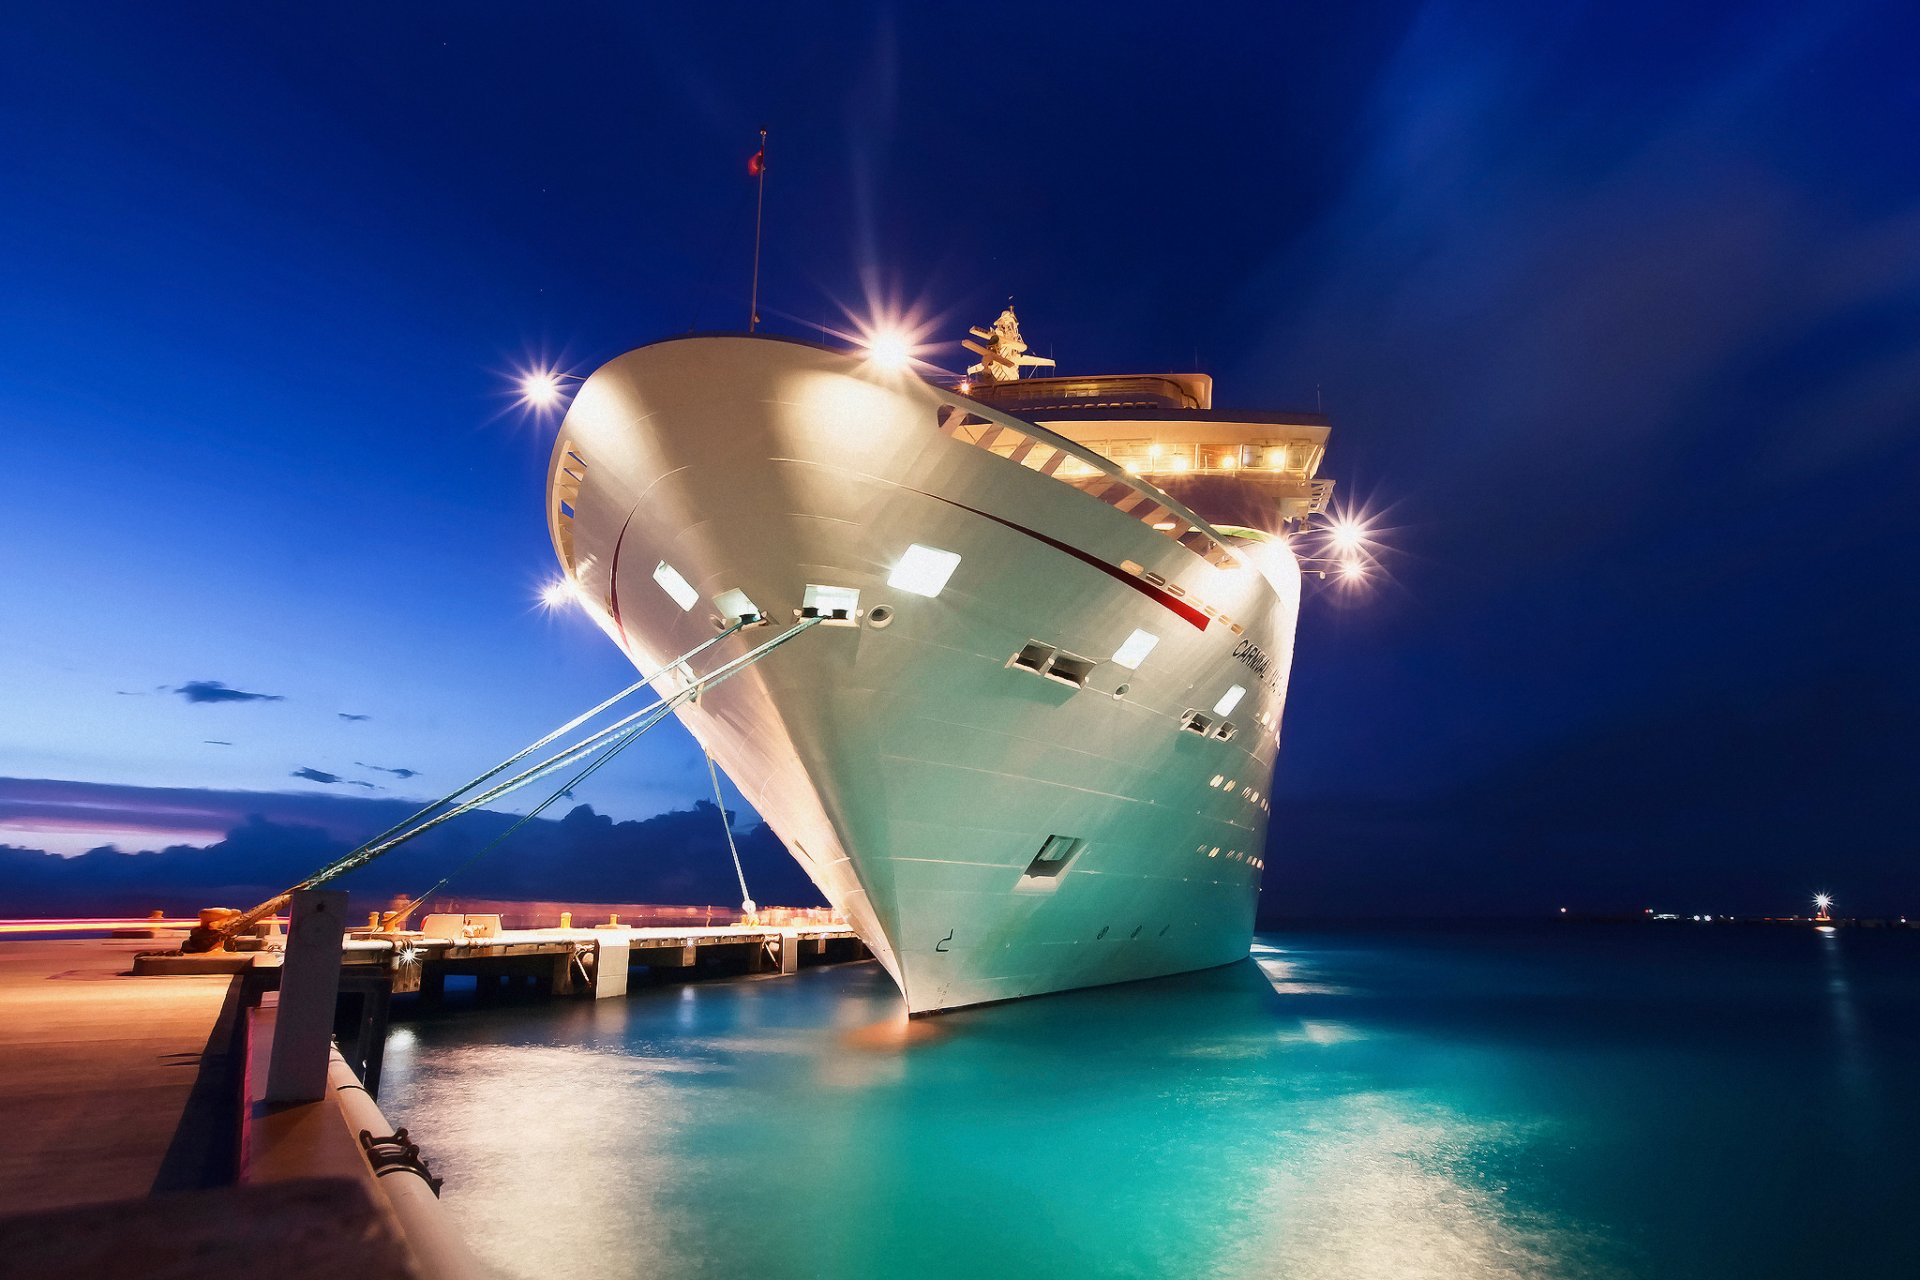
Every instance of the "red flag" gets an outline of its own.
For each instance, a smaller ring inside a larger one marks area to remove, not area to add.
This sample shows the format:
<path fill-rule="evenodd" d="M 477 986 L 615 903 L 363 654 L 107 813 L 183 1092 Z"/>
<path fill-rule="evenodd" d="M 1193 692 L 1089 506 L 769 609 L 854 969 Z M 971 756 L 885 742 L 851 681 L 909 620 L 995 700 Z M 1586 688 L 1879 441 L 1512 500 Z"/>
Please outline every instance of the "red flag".
<path fill-rule="evenodd" d="M 750 176 L 758 177 L 764 174 L 765 166 L 764 147 L 750 158 L 748 169 Z"/>

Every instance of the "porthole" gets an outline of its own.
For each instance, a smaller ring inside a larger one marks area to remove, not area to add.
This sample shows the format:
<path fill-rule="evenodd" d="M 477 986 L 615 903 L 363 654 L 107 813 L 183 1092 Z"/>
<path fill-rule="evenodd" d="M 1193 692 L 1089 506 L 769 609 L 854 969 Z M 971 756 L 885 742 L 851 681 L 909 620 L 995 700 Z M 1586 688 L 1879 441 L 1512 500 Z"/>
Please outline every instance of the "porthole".
<path fill-rule="evenodd" d="M 1113 696 L 1117 699 L 1121 699 L 1126 697 L 1130 691 L 1130 685 L 1122 682 L 1115 690 Z"/>
<path fill-rule="evenodd" d="M 893 610 L 890 606 L 878 605 L 868 612 L 867 618 L 869 625 L 875 629 L 884 628 L 893 620 L 894 614 Z"/>

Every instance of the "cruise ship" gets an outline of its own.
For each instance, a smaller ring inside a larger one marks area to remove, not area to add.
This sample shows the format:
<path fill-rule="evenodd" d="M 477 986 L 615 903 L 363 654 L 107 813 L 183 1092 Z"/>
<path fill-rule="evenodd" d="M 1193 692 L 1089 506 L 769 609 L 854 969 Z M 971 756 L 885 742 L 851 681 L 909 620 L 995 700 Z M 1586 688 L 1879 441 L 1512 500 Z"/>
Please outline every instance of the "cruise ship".
<path fill-rule="evenodd" d="M 639 670 L 649 674 L 743 619 L 713 654 L 734 658 L 782 628 L 817 618 L 809 632 L 675 712 L 894 978 L 912 1015 L 1219 966 L 1247 956 L 1260 889 L 1269 799 L 1303 580 L 1294 539 L 1328 509 L 1331 482 L 1317 477 L 1329 429 L 1317 414 L 1216 412 L 1208 375 L 1039 376 L 1011 308 L 965 343 L 980 358 L 965 379 L 923 377 L 899 349 L 844 350 L 768 335 L 685 336 L 644 346 L 610 361 L 582 382 L 563 420 L 551 461 L 547 502 L 551 539 L 570 590 Z M 669 668 L 654 685 L 665 696 L 691 673 Z"/>

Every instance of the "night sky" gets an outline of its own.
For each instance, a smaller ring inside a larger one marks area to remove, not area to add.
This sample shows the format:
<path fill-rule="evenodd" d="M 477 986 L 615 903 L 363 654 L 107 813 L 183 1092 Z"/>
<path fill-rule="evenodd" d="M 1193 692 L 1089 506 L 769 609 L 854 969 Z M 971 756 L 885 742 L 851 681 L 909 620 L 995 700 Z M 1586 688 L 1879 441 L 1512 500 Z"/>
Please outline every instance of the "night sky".
<path fill-rule="evenodd" d="M 1203 369 L 1222 407 L 1326 409 L 1335 426 L 1326 474 L 1382 527 L 1385 576 L 1366 591 L 1307 593 L 1268 851 L 1267 910 L 1343 914 L 1638 909 L 1793 912 L 1823 888 L 1850 914 L 1920 913 L 1909 805 L 1920 765 L 1914 554 L 1920 526 L 1920 21 L 1902 4 L 1508 4 L 1092 6 L 16 6 L 0 35 L 0 767 L 0 842 L 61 853 L 217 842 L 259 792 L 396 798 L 433 796 L 633 678 L 591 624 L 536 603 L 554 568 L 540 503 L 554 424 L 514 404 L 514 370 L 550 361 L 579 374 L 646 340 L 745 324 L 757 129 L 771 130 L 762 313 L 776 334 L 845 330 L 884 306 L 914 309 L 948 342 L 1015 296 L 1029 341 L 1071 373 Z M 685 808 L 708 792 L 703 761 L 676 726 L 625 755 L 577 798 L 622 820 Z"/>

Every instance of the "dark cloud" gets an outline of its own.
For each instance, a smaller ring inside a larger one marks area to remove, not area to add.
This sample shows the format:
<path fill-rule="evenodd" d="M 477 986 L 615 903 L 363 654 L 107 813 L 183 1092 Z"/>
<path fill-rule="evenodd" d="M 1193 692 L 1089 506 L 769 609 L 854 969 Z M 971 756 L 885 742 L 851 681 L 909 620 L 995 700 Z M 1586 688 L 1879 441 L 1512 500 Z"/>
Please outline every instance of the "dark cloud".
<path fill-rule="evenodd" d="M 372 718 L 370 715 L 365 714 L 345 713 L 336 713 L 340 719 L 351 722 L 366 721 Z"/>
<path fill-rule="evenodd" d="M 230 746 L 234 744 L 231 741 L 223 740 L 216 740 L 208 739 L 202 741 L 209 745 L 215 745 Z"/>
<path fill-rule="evenodd" d="M 399 778 L 406 779 L 418 776 L 418 771 L 408 768 L 379 766 L 356 761 L 357 767 L 390 774 Z"/>
<path fill-rule="evenodd" d="M 328 785 L 344 785 L 375 789 L 374 784 L 362 781 L 347 779 L 335 774 L 309 767 L 303 767 L 293 771 L 290 776 Z"/>
<path fill-rule="evenodd" d="M 220 681 L 201 680 L 188 682 L 168 690 L 179 694 L 191 703 L 259 702 L 285 701 L 283 696 L 246 691 L 233 688 Z"/>
<path fill-rule="evenodd" d="M 204 848 L 182 845 L 129 854 L 108 846 L 66 859 L 34 849 L 0 845 L 0 881 L 10 913 L 44 915 L 196 909 L 211 904 L 248 906 L 295 882 L 355 845 L 412 814 L 415 804 L 385 798 L 124 787 L 39 780 L 0 779 L 0 819 L 23 802 L 39 811 L 90 813 L 107 804 L 131 816 L 152 809 L 168 822 L 185 810 L 225 813 L 225 838 Z M 462 870 L 449 892 L 501 900 L 600 903 L 735 904 L 739 894 L 718 813 L 705 801 L 646 819 L 616 822 L 583 804 L 559 819 L 538 818 L 519 830 L 497 853 Z M 436 830 L 342 879 L 341 885 L 372 904 L 431 885 L 517 821 L 514 815 L 482 810 Z M 739 836 L 739 851 L 756 899 L 797 906 L 820 905 L 820 896 L 768 828 L 761 825 Z"/>

